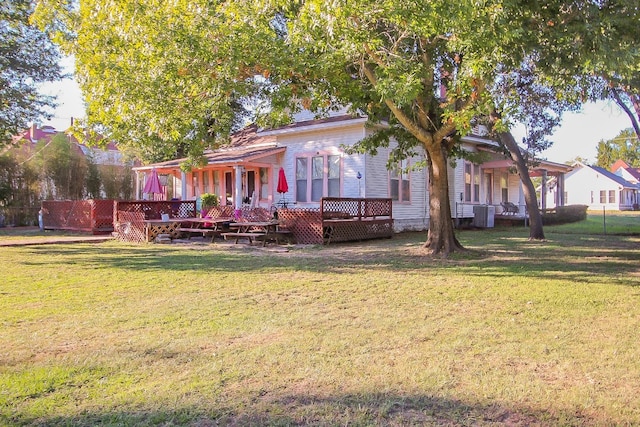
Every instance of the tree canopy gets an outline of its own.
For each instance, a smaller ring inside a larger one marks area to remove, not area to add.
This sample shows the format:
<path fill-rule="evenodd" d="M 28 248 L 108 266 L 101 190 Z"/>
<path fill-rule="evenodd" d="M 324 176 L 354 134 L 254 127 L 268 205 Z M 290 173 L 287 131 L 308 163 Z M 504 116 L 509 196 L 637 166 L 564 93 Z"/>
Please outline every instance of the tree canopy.
<path fill-rule="evenodd" d="M 623 160 L 632 167 L 640 168 L 640 142 L 638 137 L 633 129 L 629 128 L 622 131 L 614 138 L 606 141 L 602 140 L 598 143 L 597 150 L 597 166 L 608 169 L 618 160 Z"/>
<path fill-rule="evenodd" d="M 29 0 L 11 0 L 0 5 L 0 148 L 11 142 L 12 137 L 28 127 L 29 123 L 47 116 L 48 108 L 55 105 L 53 98 L 39 93 L 39 83 L 61 79 L 61 68 L 58 63 L 60 56 L 59 50 L 42 31 L 30 24 L 29 18 L 33 10 L 33 2 Z"/>

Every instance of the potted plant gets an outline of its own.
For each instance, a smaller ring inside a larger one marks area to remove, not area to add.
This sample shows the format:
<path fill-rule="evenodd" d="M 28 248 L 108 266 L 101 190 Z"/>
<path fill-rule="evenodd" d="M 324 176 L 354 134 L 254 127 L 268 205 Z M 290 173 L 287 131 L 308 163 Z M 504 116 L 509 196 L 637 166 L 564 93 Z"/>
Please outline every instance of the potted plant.
<path fill-rule="evenodd" d="M 219 204 L 219 198 L 216 194 L 210 193 L 204 193 L 200 195 L 201 201 L 201 207 L 202 205 L 201 215 L 205 218 L 210 208 L 220 205 Z"/>

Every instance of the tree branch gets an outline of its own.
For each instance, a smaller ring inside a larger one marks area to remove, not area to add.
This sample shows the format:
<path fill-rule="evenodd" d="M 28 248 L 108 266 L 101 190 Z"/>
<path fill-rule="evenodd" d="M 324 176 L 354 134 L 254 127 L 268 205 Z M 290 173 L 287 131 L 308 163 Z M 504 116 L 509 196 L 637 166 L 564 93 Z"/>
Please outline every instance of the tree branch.
<path fill-rule="evenodd" d="M 638 119 L 624 101 L 621 97 L 619 92 L 616 88 L 612 87 L 610 89 L 614 99 L 618 105 L 622 108 L 629 117 L 632 123 L 632 125 L 637 136 L 640 137 L 640 124 L 638 123 Z"/>

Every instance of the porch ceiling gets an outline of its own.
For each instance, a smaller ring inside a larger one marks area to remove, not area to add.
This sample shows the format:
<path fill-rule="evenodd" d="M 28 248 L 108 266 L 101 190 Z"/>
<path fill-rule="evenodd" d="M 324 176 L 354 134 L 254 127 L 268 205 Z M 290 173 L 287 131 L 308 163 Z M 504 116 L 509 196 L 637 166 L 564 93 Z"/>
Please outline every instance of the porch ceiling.
<path fill-rule="evenodd" d="M 548 175 L 558 175 L 566 173 L 572 170 L 572 167 L 567 165 L 546 161 L 540 161 L 536 167 L 529 167 L 530 176 L 535 177 L 542 176 L 543 171 L 546 171 Z M 482 163 L 480 166 L 484 169 L 507 169 L 514 168 L 515 164 L 512 160 L 504 159 Z"/>

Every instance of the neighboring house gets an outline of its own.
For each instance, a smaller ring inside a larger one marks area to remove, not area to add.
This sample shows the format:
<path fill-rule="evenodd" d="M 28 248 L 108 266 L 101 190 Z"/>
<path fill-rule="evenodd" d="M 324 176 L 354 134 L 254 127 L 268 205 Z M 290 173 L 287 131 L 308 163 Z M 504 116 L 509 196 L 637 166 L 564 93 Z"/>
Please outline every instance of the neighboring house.
<path fill-rule="evenodd" d="M 37 143 L 43 142 L 47 143 L 55 136 L 59 134 L 64 134 L 72 144 L 74 144 L 78 152 L 87 157 L 91 157 L 93 162 L 100 165 L 124 166 L 128 164 L 122 153 L 114 142 L 110 142 L 103 148 L 90 147 L 79 141 L 72 135 L 59 131 L 52 127 L 47 125 L 40 127 L 36 124 L 32 124 L 30 128 L 13 138 L 13 144 L 19 145 L 27 142 L 31 147 L 28 148 L 34 148 Z"/>
<path fill-rule="evenodd" d="M 427 229 L 429 221 L 428 171 L 424 168 L 407 172 L 406 168 L 424 160 L 423 156 L 407 159 L 390 172 L 386 167 L 391 148 L 379 148 L 376 156 L 365 154 L 347 154 L 343 147 L 351 146 L 374 131 L 366 126 L 367 118 L 348 115 L 343 113 L 316 120 L 310 115 L 299 115 L 293 124 L 274 129 L 260 130 L 251 126 L 233 135 L 229 146 L 205 154 L 207 165 L 189 172 L 180 171 L 183 158 L 134 168 L 138 175 L 136 193 L 138 198 L 149 198 L 141 192 L 152 169 L 156 169 L 165 188 L 163 198 L 196 199 L 204 192 L 221 195 L 221 204 L 232 204 L 238 209 L 255 194 L 254 205 L 267 208 L 285 204 L 289 207 L 304 208 L 318 208 L 321 197 L 348 197 L 393 198 L 393 217 L 396 230 Z M 485 162 L 479 165 L 460 159 L 449 170 L 449 177 L 452 218 L 473 218 L 475 205 L 495 205 L 497 214 L 501 212 L 500 203 L 509 201 L 520 207 L 520 213 L 525 214 L 524 198 L 519 179 L 513 172 L 513 163 L 494 151 L 496 143 L 481 135 L 471 135 L 463 139 L 463 146 L 468 151 L 484 153 Z M 545 175 L 558 175 L 560 183 L 564 173 L 571 169 L 567 166 L 544 162 L 531 173 Z M 278 173 L 283 168 L 289 185 L 289 191 L 283 195 L 276 193 Z M 561 196 L 558 204 L 565 204 Z"/>
<path fill-rule="evenodd" d="M 573 204 L 580 204 L 587 205 L 592 210 L 632 210 L 638 204 L 639 198 L 640 186 L 636 183 L 629 182 L 621 176 L 600 167 L 586 165 L 582 163 L 577 163 L 572 171 L 565 177 L 565 186 L 569 201 Z"/>
<path fill-rule="evenodd" d="M 610 168 L 611 172 L 620 177 L 631 183 L 638 184 L 640 183 L 640 168 L 633 168 L 626 163 L 622 160 L 617 160 Z"/>
<path fill-rule="evenodd" d="M 33 123 L 31 127 L 13 138 L 12 143 L 17 147 L 32 155 L 36 155 L 36 145 L 40 143 L 48 144 L 54 136 L 61 134 L 65 136 L 72 145 L 73 149 L 80 155 L 88 159 L 102 169 L 108 169 L 108 173 L 105 172 L 104 180 L 112 180 L 122 175 L 130 175 L 130 169 L 126 168 L 132 166 L 132 162 L 126 160 L 123 154 L 118 148 L 116 144 L 112 142 L 107 143 L 104 148 L 90 147 L 76 139 L 73 135 L 59 131 L 50 126 L 43 126 L 41 127 Z M 48 192 L 55 194 L 55 188 Z M 100 190 L 104 198 L 104 190 Z M 43 187 L 50 184 L 44 183 Z M 131 182 L 130 176 L 127 181 Z"/>

